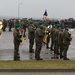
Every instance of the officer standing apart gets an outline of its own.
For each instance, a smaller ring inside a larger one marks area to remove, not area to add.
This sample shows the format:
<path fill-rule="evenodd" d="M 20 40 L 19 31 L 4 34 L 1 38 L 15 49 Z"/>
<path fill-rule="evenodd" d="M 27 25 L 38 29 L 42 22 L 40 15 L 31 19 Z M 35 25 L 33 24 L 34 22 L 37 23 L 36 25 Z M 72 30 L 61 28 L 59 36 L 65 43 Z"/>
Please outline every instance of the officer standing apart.
<path fill-rule="evenodd" d="M 40 54 L 42 47 L 43 39 L 45 32 L 43 28 L 43 22 L 39 22 L 39 27 L 36 29 L 35 34 L 35 41 L 36 45 L 35 54 L 35 59 L 38 60 L 42 60 L 44 59 L 40 58 Z"/>
<path fill-rule="evenodd" d="M 21 36 L 19 30 L 20 30 L 20 26 L 18 20 L 15 25 L 15 28 L 13 33 L 14 41 L 14 58 L 15 62 L 17 59 L 18 61 L 20 57 L 19 54 L 19 46 L 21 41 L 22 43 L 22 40 L 20 40 Z"/>
<path fill-rule="evenodd" d="M 29 44 L 29 53 L 34 53 L 33 45 L 34 45 L 35 32 L 35 27 L 33 23 L 34 22 L 31 22 L 28 28 L 28 32 Z"/>

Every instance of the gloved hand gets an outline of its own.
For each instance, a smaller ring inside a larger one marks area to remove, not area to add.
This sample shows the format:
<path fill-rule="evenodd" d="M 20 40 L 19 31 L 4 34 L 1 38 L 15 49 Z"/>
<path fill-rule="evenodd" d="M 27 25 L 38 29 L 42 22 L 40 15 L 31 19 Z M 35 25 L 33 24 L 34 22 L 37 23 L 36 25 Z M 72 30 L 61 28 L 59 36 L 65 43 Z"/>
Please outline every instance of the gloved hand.
<path fill-rule="evenodd" d="M 23 35 L 20 35 L 20 39 L 22 36 Z"/>
<path fill-rule="evenodd" d="M 22 40 L 19 41 L 22 42 Z"/>

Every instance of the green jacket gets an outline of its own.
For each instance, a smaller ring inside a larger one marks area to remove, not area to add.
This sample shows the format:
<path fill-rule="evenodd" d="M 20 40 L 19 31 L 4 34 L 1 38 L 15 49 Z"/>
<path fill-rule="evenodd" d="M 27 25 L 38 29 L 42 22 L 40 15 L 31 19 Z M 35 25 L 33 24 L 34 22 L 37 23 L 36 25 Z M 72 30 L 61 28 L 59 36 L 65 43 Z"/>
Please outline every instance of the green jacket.
<path fill-rule="evenodd" d="M 20 44 L 20 38 L 21 38 L 19 30 L 17 30 L 15 29 L 13 33 L 14 40 L 14 44 Z"/>
<path fill-rule="evenodd" d="M 64 37 L 63 35 L 63 31 L 60 31 L 58 35 L 58 41 L 59 45 L 63 45 L 63 41 Z"/>
<path fill-rule="evenodd" d="M 64 45 L 70 45 L 71 38 L 69 32 L 65 29 L 63 34 L 64 36 L 64 40 L 63 41 Z"/>
<path fill-rule="evenodd" d="M 33 26 L 29 26 L 28 29 L 28 38 L 30 39 L 34 39 L 35 37 L 35 30 Z"/>
<path fill-rule="evenodd" d="M 38 43 L 42 43 L 43 42 L 43 38 L 45 33 L 44 29 L 41 29 L 40 27 L 36 29 L 35 34 L 35 42 Z"/>

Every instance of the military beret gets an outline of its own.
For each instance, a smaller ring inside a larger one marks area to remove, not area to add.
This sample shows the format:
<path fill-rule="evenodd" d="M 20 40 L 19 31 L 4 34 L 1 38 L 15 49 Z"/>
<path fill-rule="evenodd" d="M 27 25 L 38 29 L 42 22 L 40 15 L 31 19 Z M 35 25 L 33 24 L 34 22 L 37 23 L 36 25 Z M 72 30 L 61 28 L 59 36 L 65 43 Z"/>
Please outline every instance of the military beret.
<path fill-rule="evenodd" d="M 42 25 L 44 23 L 41 21 L 40 20 L 39 25 Z"/>
<path fill-rule="evenodd" d="M 50 24 L 54 25 L 56 23 L 53 22 Z"/>
<path fill-rule="evenodd" d="M 21 26 L 19 24 L 15 24 L 15 28 L 17 28 Z"/>
<path fill-rule="evenodd" d="M 61 30 L 62 29 L 66 28 L 64 26 L 60 26 Z"/>
<path fill-rule="evenodd" d="M 46 24 L 46 26 L 49 26 L 49 24 Z"/>
<path fill-rule="evenodd" d="M 33 24 L 33 22 L 30 22 L 30 24 Z"/>
<path fill-rule="evenodd" d="M 56 27 L 60 27 L 60 24 L 56 24 Z"/>
<path fill-rule="evenodd" d="M 65 28 L 69 26 L 67 25 L 66 23 Z"/>

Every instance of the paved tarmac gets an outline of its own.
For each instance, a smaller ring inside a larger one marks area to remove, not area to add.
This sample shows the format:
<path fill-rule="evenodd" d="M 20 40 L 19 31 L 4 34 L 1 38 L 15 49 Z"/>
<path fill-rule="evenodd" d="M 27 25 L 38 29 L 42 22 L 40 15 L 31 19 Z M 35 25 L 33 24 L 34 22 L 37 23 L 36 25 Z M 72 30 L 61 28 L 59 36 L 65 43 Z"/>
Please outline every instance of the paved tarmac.
<path fill-rule="evenodd" d="M 0 75 L 75 75 L 75 72 L 0 72 Z"/>
<path fill-rule="evenodd" d="M 13 38 L 13 28 L 11 32 L 8 31 L 8 28 L 7 28 L 5 33 L 4 31 L 0 37 L 0 60 L 4 60 L 5 61 L 9 60 L 13 60 L 14 52 Z M 26 31 L 26 39 L 23 45 L 21 47 L 20 45 L 19 51 L 20 49 L 19 53 L 20 51 L 20 58 L 21 56 L 20 60 L 35 60 L 35 53 L 29 53 L 29 41 L 27 35 L 28 37 L 27 33 L 28 34 Z M 75 38 L 74 40 L 75 36 L 75 29 L 73 29 L 73 31 L 71 33 L 73 38 L 71 42 L 71 44 L 68 50 L 68 58 L 70 58 L 70 60 L 75 60 Z M 51 60 L 51 59 L 53 56 L 53 54 L 51 54 L 49 49 L 46 49 L 45 45 L 44 44 L 41 52 L 41 57 L 45 60 Z M 34 48 L 35 50 L 35 46 L 34 44 Z"/>

